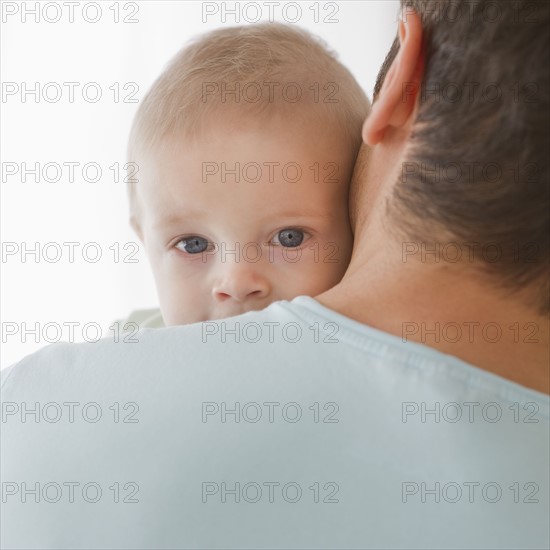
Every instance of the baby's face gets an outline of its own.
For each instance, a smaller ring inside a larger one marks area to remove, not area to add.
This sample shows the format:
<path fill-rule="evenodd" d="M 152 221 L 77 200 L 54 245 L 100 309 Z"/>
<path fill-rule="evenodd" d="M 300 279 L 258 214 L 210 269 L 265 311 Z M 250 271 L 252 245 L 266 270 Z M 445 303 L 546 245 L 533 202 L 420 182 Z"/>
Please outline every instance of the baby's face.
<path fill-rule="evenodd" d="M 347 207 L 348 185 L 354 160 L 341 141 L 329 135 L 322 125 L 308 129 L 280 120 L 252 127 L 228 123 L 211 126 L 196 142 L 183 139 L 141 164 L 137 189 L 139 208 L 139 230 L 153 270 L 163 316 L 168 326 L 223 318 L 262 308 L 277 300 L 289 300 L 300 295 L 316 296 L 338 283 L 346 270 L 351 254 L 352 240 Z"/>

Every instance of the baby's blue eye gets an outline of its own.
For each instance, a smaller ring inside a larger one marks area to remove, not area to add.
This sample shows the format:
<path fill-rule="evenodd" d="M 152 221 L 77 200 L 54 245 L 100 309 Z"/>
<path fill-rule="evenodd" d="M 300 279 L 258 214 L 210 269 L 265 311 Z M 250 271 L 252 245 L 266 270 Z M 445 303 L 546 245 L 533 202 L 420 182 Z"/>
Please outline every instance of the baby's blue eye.
<path fill-rule="evenodd" d="M 304 238 L 304 231 L 297 229 L 284 229 L 278 233 L 277 237 L 280 244 L 285 247 L 297 247 L 303 242 Z"/>
<path fill-rule="evenodd" d="M 180 240 L 176 245 L 176 247 L 190 254 L 196 254 L 204 252 L 208 249 L 208 240 L 202 237 L 198 236 L 193 236 L 189 237 L 186 237 Z"/>

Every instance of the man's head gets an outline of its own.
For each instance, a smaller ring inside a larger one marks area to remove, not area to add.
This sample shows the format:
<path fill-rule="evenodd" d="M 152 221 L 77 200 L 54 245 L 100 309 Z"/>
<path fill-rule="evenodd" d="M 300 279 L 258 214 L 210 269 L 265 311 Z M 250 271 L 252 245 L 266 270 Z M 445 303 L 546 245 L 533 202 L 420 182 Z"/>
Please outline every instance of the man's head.
<path fill-rule="evenodd" d="M 348 186 L 361 140 L 361 127 L 369 109 L 367 98 L 351 75 L 321 43 L 302 30 L 277 24 L 220 29 L 204 36 L 178 53 L 147 94 L 136 115 L 129 142 L 129 161 L 139 164 L 139 183 L 129 185 L 131 222 L 144 244 L 152 266 L 165 324 L 172 325 L 225 317 L 262 308 L 275 300 L 290 299 L 302 294 L 316 295 L 337 283 L 344 274 L 351 252 L 352 237 L 347 212 Z"/>
<path fill-rule="evenodd" d="M 528 306 L 541 312 L 548 311 L 548 290 L 547 275 L 550 255 L 549 186 L 550 115 L 548 54 L 550 47 L 550 5 L 546 2 L 503 2 L 460 0 L 402 0 L 402 18 L 399 33 L 380 72 L 375 89 L 373 108 L 362 133 L 367 144 L 378 145 L 369 153 L 369 166 L 363 167 L 359 161 L 352 191 L 352 212 L 357 234 L 375 215 L 384 217 L 384 225 L 421 258 L 422 252 L 429 261 L 439 261 L 442 268 L 474 268 L 492 288 L 515 294 Z"/>

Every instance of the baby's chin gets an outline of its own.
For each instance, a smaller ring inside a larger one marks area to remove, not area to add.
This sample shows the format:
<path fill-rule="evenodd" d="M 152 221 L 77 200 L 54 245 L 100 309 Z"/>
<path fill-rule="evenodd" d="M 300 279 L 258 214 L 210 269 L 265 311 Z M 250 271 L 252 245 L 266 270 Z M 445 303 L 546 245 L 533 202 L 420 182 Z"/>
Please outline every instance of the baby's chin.
<path fill-rule="evenodd" d="M 262 304 L 252 305 L 232 308 L 222 311 L 193 315 L 166 314 L 163 312 L 164 323 L 166 327 L 185 325 L 209 321 L 217 321 L 240 315 L 252 311 L 261 311 L 270 305 L 276 300 Z"/>
<path fill-rule="evenodd" d="M 215 311 L 202 313 L 197 315 L 181 314 L 170 312 L 162 312 L 165 326 L 170 327 L 184 325 L 190 325 L 196 323 L 202 323 L 206 321 L 218 321 L 253 311 L 260 311 L 275 302 L 282 300 L 291 300 L 297 296 L 279 298 L 267 302 L 255 304 L 244 304 L 233 307 L 226 308 L 222 311 Z M 309 296 L 312 294 L 304 293 L 299 296 L 305 295 Z"/>

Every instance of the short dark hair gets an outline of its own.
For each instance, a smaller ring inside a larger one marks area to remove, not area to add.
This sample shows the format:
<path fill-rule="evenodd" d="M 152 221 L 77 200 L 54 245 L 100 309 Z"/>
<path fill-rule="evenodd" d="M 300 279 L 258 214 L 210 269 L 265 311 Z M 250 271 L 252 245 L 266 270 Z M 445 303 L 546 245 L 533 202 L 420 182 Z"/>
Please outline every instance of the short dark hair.
<path fill-rule="evenodd" d="M 434 230 L 465 243 L 477 243 L 479 247 L 498 246 L 500 251 L 499 261 L 481 255 L 478 264 L 499 288 L 526 292 L 529 304 L 545 314 L 549 309 L 548 270 L 550 263 L 550 116 L 549 99 L 550 5 L 549 1 L 429 0 L 400 0 L 405 18 L 412 10 L 421 17 L 424 34 L 425 71 L 420 92 L 419 109 L 413 129 L 410 149 L 389 207 L 391 219 L 408 238 L 434 242 Z M 387 72 L 399 50 L 399 42 L 396 38 L 378 76 L 374 92 L 375 102 Z"/>

